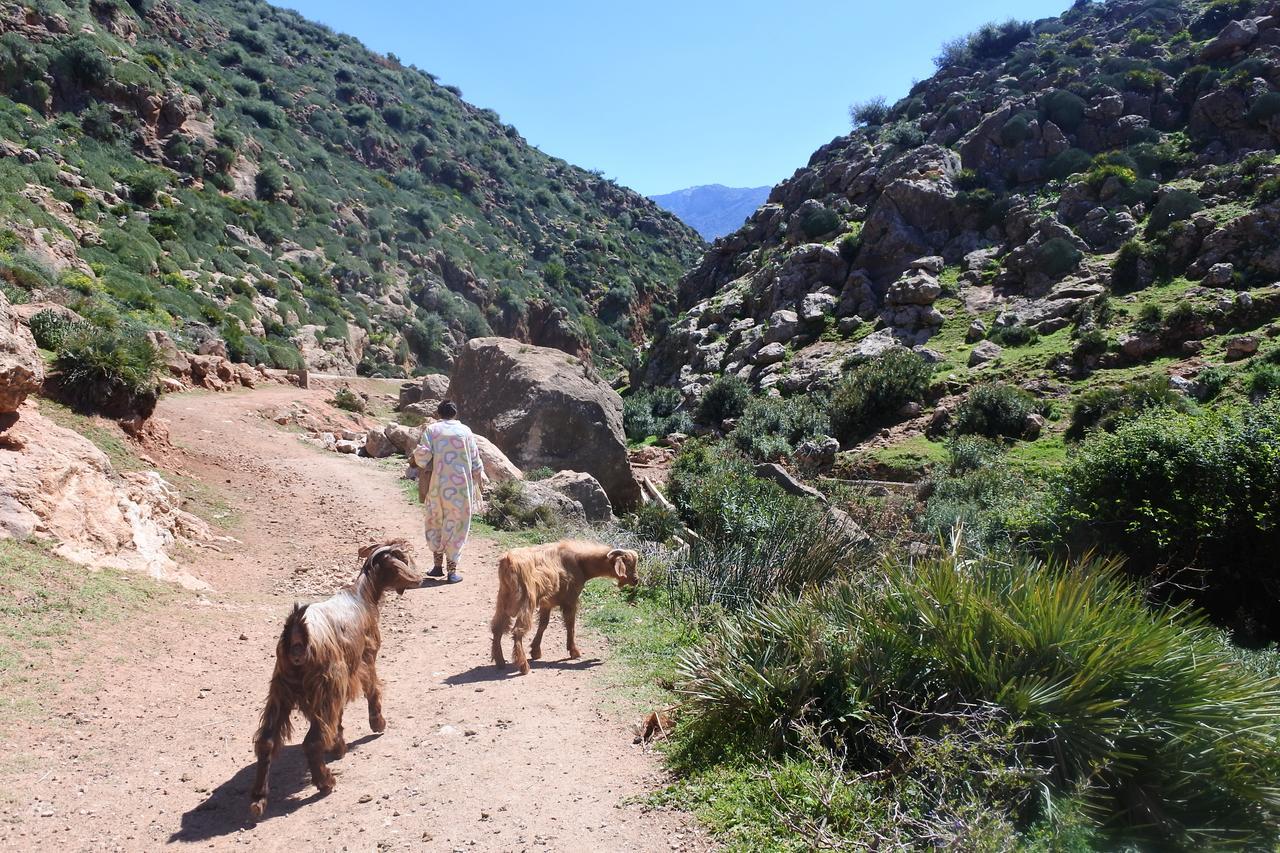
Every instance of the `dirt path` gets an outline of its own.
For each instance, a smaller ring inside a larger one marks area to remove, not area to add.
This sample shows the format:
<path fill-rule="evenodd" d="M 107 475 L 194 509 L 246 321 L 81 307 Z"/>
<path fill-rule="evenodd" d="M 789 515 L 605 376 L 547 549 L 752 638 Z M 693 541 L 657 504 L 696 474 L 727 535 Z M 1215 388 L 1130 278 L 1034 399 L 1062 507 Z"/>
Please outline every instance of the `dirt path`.
<path fill-rule="evenodd" d="M 268 816 L 255 826 L 245 821 L 253 758 L 251 738 L 266 690 L 280 624 L 293 598 L 322 597 L 352 579 L 359 545 L 398 534 L 421 546 L 419 519 L 388 469 L 375 463 L 315 450 L 258 415 L 261 409 L 322 392 L 272 387 L 249 393 L 166 397 L 161 406 L 188 472 L 218 487 L 232 504 L 240 544 L 187 554 L 190 572 L 210 583 L 215 591 L 163 607 L 144 623 L 118 626 L 80 645 L 47 706 L 5 745 L 0 848 L 27 850 L 149 850 L 164 846 L 269 850 L 675 850 L 704 846 L 682 815 L 646 810 L 627 801 L 662 783 L 656 760 L 633 745 L 628 722 L 609 709 L 600 668 L 609 666 L 602 638 L 587 633 L 583 660 L 563 659 L 563 628 L 554 624 L 548 634 L 548 658 L 526 678 L 503 676 L 488 665 L 487 625 L 494 589 L 495 544 L 476 539 L 464 557 L 464 584 L 411 591 L 383 608 L 386 734 L 370 735 L 362 706 L 351 706 L 345 720 L 351 750 L 331 766 L 339 776 L 336 791 L 322 799 L 308 783 L 299 744 L 288 746 L 274 767 Z"/>

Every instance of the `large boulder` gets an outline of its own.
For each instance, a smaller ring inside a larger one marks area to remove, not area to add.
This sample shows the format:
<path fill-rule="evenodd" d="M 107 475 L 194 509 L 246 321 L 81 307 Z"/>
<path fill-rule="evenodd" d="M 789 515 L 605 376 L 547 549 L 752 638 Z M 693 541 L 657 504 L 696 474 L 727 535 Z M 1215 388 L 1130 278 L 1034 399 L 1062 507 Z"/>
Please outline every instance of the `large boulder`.
<path fill-rule="evenodd" d="M 448 392 L 458 406 L 462 420 L 492 441 L 524 470 L 545 466 L 557 470 L 574 470 L 587 472 L 598 480 L 616 508 L 629 508 L 639 502 L 640 490 L 629 466 L 622 424 L 622 402 L 618 394 L 579 359 L 558 350 L 527 345 L 509 339 L 492 337 L 469 340 L 456 361 Z"/>
<path fill-rule="evenodd" d="M 523 474 L 495 444 L 482 435 L 476 434 L 475 438 L 485 473 L 491 484 L 497 484 L 514 480 L 523 480 Z"/>
<path fill-rule="evenodd" d="M 385 458 L 394 454 L 397 448 L 387 436 L 384 428 L 374 428 L 367 433 L 364 448 L 365 455 L 374 458 Z"/>
<path fill-rule="evenodd" d="M 587 520 L 591 522 L 607 522 L 613 518 L 612 506 L 606 493 L 596 478 L 586 473 L 570 471 L 562 471 L 541 482 L 545 485 L 567 496 L 581 505 Z"/>
<path fill-rule="evenodd" d="M 407 457 L 411 455 L 413 450 L 420 441 L 423 431 L 423 427 L 409 427 L 399 424 L 391 424 L 384 428 L 384 434 L 387 440 L 403 455 Z"/>
<path fill-rule="evenodd" d="M 449 377 L 442 374 L 429 374 L 422 377 L 420 385 L 420 400 L 438 402 L 447 398 L 450 386 Z"/>
<path fill-rule="evenodd" d="M 530 482 L 526 481 L 521 486 L 518 502 L 527 510 L 536 510 L 542 508 L 548 509 L 558 523 L 571 523 L 586 521 L 586 514 L 581 504 L 564 493 L 554 488 L 545 481 Z"/>
<path fill-rule="evenodd" d="M 44 377 L 43 363 L 33 338 L 27 327 L 18 322 L 11 312 L 7 299 L 0 293 L 0 431 L 6 428 L 15 420 L 19 407 L 28 394 L 39 389 Z"/>

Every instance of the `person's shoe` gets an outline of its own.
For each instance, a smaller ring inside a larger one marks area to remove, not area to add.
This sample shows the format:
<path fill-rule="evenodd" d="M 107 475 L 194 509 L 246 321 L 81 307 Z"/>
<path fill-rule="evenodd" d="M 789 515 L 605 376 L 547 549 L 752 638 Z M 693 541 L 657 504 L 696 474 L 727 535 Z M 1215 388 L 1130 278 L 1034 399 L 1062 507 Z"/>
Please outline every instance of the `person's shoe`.
<path fill-rule="evenodd" d="M 444 577 L 443 567 L 439 565 L 436 565 L 427 573 L 427 577 L 436 578 Z"/>
<path fill-rule="evenodd" d="M 450 571 L 447 577 L 447 582 L 450 584 L 455 584 L 461 582 L 463 579 L 461 575 L 456 571 Z"/>

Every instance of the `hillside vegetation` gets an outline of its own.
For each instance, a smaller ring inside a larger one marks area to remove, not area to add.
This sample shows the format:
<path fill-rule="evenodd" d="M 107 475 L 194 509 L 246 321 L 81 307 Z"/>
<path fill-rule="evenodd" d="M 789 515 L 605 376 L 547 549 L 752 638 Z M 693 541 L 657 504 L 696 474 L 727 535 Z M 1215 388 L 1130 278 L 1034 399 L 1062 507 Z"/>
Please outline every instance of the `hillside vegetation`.
<path fill-rule="evenodd" d="M 462 340 L 492 332 L 623 362 L 670 300 L 672 284 L 701 246 L 695 233 L 630 190 L 533 149 L 493 112 L 475 108 L 429 74 L 363 48 L 357 41 L 256 0 L 7 0 L 0 4 L 0 273 L 11 300 L 65 303 L 97 325 L 164 329 L 188 350 L 222 339 L 234 361 L 389 375 L 447 367 Z"/>

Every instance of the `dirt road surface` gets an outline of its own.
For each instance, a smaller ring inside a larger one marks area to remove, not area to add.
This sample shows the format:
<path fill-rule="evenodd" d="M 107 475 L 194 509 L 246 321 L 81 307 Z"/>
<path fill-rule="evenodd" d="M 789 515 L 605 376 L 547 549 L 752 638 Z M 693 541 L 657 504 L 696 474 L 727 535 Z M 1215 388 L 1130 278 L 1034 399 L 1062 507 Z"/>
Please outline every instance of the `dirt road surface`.
<path fill-rule="evenodd" d="M 333 764 L 338 787 L 324 798 L 310 785 L 298 741 L 285 748 L 273 768 L 269 811 L 256 825 L 246 819 L 253 770 L 252 736 L 268 685 L 279 629 L 293 599 L 323 598 L 355 576 L 357 547 L 387 537 L 408 537 L 424 563 L 419 517 L 385 464 L 320 451 L 262 417 L 262 410 L 324 393 L 274 386 L 251 392 L 164 397 L 158 414 L 169 421 L 177 453 L 174 464 L 219 489 L 230 504 L 238 544 L 182 552 L 183 567 L 213 587 L 207 594 L 183 593 L 142 619 L 97 629 L 56 653 L 42 707 L 10 727 L 0 762 L 0 848 L 19 850 L 155 850 L 160 849 L 534 851 L 661 851 L 703 849 L 705 843 L 684 815 L 645 808 L 634 800 L 663 783 L 657 760 L 633 744 L 630 723 L 607 697 L 608 651 L 602 638 L 586 632 L 583 660 L 565 660 L 562 627 L 552 623 L 543 660 L 527 678 L 500 673 L 489 665 L 487 627 L 494 594 L 497 547 L 474 539 L 463 559 L 465 583 L 411 591 L 383 607 L 384 646 L 379 662 L 388 728 L 382 736 L 370 733 L 362 699 L 350 706 L 344 719 L 350 750 Z"/>

